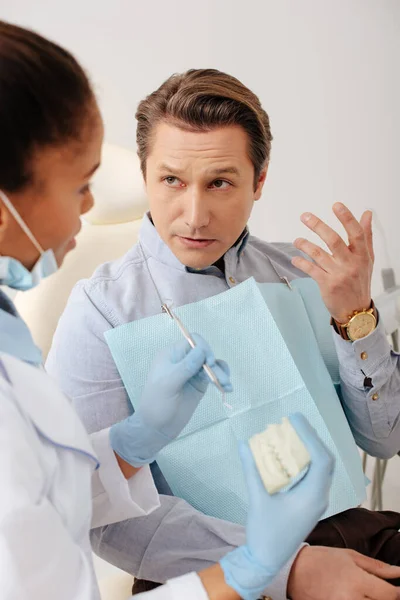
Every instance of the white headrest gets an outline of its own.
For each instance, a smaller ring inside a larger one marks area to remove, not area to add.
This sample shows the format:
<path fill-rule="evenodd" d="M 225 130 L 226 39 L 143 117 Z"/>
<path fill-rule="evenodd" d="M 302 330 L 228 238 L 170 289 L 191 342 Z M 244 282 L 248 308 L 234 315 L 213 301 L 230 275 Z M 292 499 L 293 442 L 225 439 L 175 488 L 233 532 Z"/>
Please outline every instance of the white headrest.
<path fill-rule="evenodd" d="M 95 201 L 95 207 L 83 218 L 92 224 L 112 224 L 129 222 L 133 220 L 141 219 L 148 209 L 148 205 L 144 187 L 143 179 L 140 169 L 140 164 L 136 152 L 113 144 L 104 143 L 102 154 L 102 164 L 93 178 L 93 193 Z"/>

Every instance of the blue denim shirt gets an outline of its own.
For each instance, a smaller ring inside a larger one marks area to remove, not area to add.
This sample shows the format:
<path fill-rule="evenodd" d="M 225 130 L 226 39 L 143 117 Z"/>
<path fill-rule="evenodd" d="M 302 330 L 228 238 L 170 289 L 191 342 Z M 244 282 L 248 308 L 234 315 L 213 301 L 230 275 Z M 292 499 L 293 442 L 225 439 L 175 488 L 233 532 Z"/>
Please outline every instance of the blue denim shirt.
<path fill-rule="evenodd" d="M 127 416 L 132 409 L 103 336 L 108 328 L 160 313 L 160 302 L 154 283 L 164 300 L 171 299 L 176 307 L 220 293 L 252 276 L 259 282 L 279 282 L 281 276 L 290 279 L 305 276 L 291 264 L 291 258 L 300 253 L 290 244 L 265 242 L 245 233 L 236 245 L 224 255 L 225 272 L 214 266 L 196 271 L 183 266 L 159 236 L 150 219 L 146 215 L 140 234 L 140 242 L 119 260 L 102 265 L 89 280 L 80 281 L 74 289 L 59 324 L 48 359 L 47 367 L 58 379 L 64 390 L 74 401 L 77 409 L 89 429 L 101 429 Z M 332 330 L 339 359 L 344 408 L 358 445 L 373 455 L 382 456 L 394 455 L 400 448 L 400 379 L 399 356 L 392 351 L 385 335 L 383 324 L 379 322 L 377 329 L 367 337 L 354 343 L 347 342 Z M 365 378 L 371 378 L 372 387 L 364 387 Z"/>

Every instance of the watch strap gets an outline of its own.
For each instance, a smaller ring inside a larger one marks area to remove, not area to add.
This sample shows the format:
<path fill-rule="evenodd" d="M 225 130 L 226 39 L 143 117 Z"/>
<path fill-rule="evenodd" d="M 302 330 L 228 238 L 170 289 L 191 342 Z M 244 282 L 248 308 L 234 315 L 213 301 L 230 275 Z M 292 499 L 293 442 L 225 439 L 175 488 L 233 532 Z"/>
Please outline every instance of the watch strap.
<path fill-rule="evenodd" d="M 344 324 L 340 324 L 331 317 L 330 323 L 334 329 L 343 339 L 347 341 L 351 341 L 348 335 L 347 329 L 349 325 L 349 321 L 355 316 L 364 312 L 369 312 L 372 308 L 373 312 L 372 313 L 375 318 L 378 324 L 378 314 L 373 300 L 371 300 L 371 304 L 368 310 L 361 311 L 357 311 L 350 317 L 348 322 Z"/>

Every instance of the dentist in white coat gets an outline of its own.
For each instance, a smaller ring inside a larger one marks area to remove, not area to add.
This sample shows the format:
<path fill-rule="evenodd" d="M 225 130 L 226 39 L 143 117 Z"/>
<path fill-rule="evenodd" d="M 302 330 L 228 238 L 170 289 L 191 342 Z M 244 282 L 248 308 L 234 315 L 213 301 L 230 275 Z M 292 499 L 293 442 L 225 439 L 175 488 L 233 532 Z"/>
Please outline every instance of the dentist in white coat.
<path fill-rule="evenodd" d="M 89 437 L 70 404 L 41 367 L 41 355 L 9 298 L 0 290 L 0 587 L 2 600 L 89 600 L 99 598 L 91 557 L 88 529 L 156 511 L 159 502 L 148 465 L 162 448 L 177 436 L 188 422 L 209 385 L 201 366 L 207 361 L 226 390 L 231 391 L 228 365 L 216 360 L 206 342 L 198 336 L 195 350 L 183 342 L 159 354 L 150 372 L 138 411 L 112 428 Z M 82 214 L 93 205 L 89 181 L 100 162 L 103 126 L 91 86 L 82 68 L 67 51 L 34 33 L 0 21 L 0 285 L 20 290 L 30 289 L 61 266 L 65 254 L 74 248 Z M 264 489 L 246 443 L 240 449 L 250 500 L 245 544 L 226 555 L 219 563 L 197 574 L 188 574 L 144 595 L 150 600 L 239 600 L 256 600 L 313 527 L 326 508 L 334 460 L 301 414 L 291 420 L 312 455 L 312 465 L 304 480 L 287 493 L 270 497 Z M 388 566 L 388 577 L 400 575 Z"/>

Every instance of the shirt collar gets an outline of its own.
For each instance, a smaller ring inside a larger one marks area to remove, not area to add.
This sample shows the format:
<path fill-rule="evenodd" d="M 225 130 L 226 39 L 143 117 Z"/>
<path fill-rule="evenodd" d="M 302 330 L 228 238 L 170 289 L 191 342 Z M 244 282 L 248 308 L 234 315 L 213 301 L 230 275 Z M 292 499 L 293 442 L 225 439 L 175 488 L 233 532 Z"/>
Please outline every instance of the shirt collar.
<path fill-rule="evenodd" d="M 39 366 L 42 362 L 42 356 L 41 352 L 34 342 L 30 332 L 26 324 L 19 316 L 13 303 L 4 293 L 0 291 L 0 351 L 13 356 L 23 361 Z"/>
<path fill-rule="evenodd" d="M 185 266 L 181 263 L 165 243 L 163 242 L 151 220 L 149 212 L 144 216 L 139 235 L 139 240 L 146 257 L 151 256 L 162 263 L 180 270 L 185 270 Z"/>
<path fill-rule="evenodd" d="M 250 235 L 250 233 L 248 228 L 247 225 L 239 238 L 231 250 L 234 248 L 236 249 L 236 253 L 239 260 L 244 250 L 247 245 Z"/>
<path fill-rule="evenodd" d="M 193 273 L 205 273 L 210 274 L 222 273 L 218 268 L 212 265 L 204 269 L 199 270 L 193 269 L 182 264 L 160 237 L 150 217 L 149 211 L 143 219 L 139 237 L 140 242 L 146 257 L 150 256 L 154 257 L 157 261 L 177 269 Z M 239 260 L 247 244 L 250 235 L 247 226 L 237 241 L 231 249 L 225 254 L 224 259 L 233 255 Z"/>

